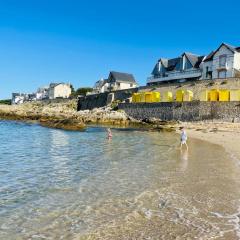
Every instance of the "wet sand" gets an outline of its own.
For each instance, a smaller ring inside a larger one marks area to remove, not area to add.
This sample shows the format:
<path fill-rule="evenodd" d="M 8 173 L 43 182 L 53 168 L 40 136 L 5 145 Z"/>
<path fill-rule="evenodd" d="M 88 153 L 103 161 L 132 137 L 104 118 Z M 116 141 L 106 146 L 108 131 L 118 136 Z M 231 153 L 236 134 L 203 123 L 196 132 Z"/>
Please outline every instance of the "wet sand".
<path fill-rule="evenodd" d="M 217 144 L 225 148 L 225 149 L 230 155 L 232 157 L 236 158 L 240 160 L 240 124 L 238 123 L 228 123 L 214 122 L 206 123 L 200 122 L 202 123 L 189 123 L 183 124 L 187 129 L 187 130 L 189 137 L 190 137 L 210 142 L 214 144 Z"/>

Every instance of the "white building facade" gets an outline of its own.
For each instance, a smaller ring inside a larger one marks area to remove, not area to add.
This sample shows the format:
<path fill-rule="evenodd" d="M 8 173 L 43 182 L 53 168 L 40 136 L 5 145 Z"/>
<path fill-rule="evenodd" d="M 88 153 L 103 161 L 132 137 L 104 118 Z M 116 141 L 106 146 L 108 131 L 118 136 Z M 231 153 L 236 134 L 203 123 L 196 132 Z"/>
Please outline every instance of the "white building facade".
<path fill-rule="evenodd" d="M 25 102 L 34 101 L 36 101 L 36 94 L 34 93 L 12 93 L 12 98 L 11 102 L 13 105 L 17 104 L 21 104 Z"/>
<path fill-rule="evenodd" d="M 71 94 L 72 90 L 71 91 L 71 86 L 70 84 L 60 83 L 53 83 L 49 85 L 48 95 L 49 99 L 64 98 L 69 98 Z"/>
<path fill-rule="evenodd" d="M 204 59 L 201 65 L 202 73 L 202 79 L 212 79 L 227 78 L 238 77 L 240 73 L 240 48 L 233 47 L 229 45 L 223 43 L 220 46 L 217 50 L 211 53 Z"/>
<path fill-rule="evenodd" d="M 48 99 L 49 97 L 49 87 L 42 87 L 38 89 L 36 93 L 36 100 L 41 100 Z"/>
<path fill-rule="evenodd" d="M 95 94 L 98 93 L 103 93 L 109 91 L 109 84 L 107 80 L 108 79 L 103 79 L 102 77 L 102 79 L 96 82 L 93 88 L 93 92 L 91 92 Z"/>

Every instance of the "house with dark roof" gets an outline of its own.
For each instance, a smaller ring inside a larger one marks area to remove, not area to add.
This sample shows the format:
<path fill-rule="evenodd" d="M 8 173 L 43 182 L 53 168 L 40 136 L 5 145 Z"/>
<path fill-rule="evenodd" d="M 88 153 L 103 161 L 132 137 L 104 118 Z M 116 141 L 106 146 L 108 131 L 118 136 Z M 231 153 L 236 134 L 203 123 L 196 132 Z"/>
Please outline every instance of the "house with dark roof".
<path fill-rule="evenodd" d="M 179 81 L 191 80 L 200 79 L 202 75 L 201 73 L 200 64 L 201 64 L 204 57 L 205 56 L 201 56 L 186 52 L 185 51 L 182 55 L 176 58 L 168 59 L 163 58 L 159 59 L 154 68 L 152 72 L 152 76 L 148 79 L 148 85 L 150 85 L 158 82 Z"/>
<path fill-rule="evenodd" d="M 202 73 L 202 79 L 214 79 L 225 78 L 240 77 L 240 47 L 235 47 L 225 43 L 223 43 L 214 51 L 213 51 L 203 59 L 203 61 L 201 65 Z"/>
<path fill-rule="evenodd" d="M 158 60 L 152 72 L 151 77 L 148 78 L 147 83 L 149 85 L 155 84 L 161 82 L 184 81 L 202 79 L 214 79 L 223 78 L 240 77 L 240 47 L 234 47 L 224 43 L 223 43 L 216 49 L 218 50 L 213 51 L 206 56 L 202 56 L 186 52 L 177 58 L 169 59 L 162 58 Z"/>
<path fill-rule="evenodd" d="M 133 75 L 128 73 L 117 72 L 115 71 L 110 71 L 108 79 L 109 87 L 111 91 L 118 90 L 128 89 L 137 87 L 137 84 Z"/>
<path fill-rule="evenodd" d="M 99 93 L 112 91 L 128 89 L 132 88 L 136 88 L 138 86 L 136 81 L 133 75 L 132 74 L 119 72 L 114 71 L 110 71 L 109 75 L 107 79 L 102 79 L 96 82 L 94 88 L 94 93 Z"/>

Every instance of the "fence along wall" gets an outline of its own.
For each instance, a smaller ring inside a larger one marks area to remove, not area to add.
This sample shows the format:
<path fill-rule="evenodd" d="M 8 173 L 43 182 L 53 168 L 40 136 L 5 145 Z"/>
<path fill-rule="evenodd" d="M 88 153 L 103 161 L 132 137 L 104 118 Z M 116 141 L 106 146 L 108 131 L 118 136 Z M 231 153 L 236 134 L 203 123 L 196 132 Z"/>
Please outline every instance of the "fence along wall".
<path fill-rule="evenodd" d="M 240 102 L 206 102 L 195 101 L 191 102 L 180 102 L 152 103 L 123 103 L 119 104 L 119 109 L 123 110 L 130 116 L 136 119 L 140 120 L 150 118 L 155 118 L 167 121 L 177 120 L 182 121 L 192 121 L 215 120 L 220 120 L 228 122 L 240 122 Z"/>

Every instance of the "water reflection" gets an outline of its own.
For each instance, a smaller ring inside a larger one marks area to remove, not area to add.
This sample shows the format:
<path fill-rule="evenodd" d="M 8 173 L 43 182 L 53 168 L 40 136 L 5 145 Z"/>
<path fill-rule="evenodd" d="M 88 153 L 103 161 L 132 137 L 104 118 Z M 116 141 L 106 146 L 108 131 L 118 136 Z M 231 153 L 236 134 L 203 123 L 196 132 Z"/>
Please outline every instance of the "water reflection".
<path fill-rule="evenodd" d="M 70 146 L 69 141 L 70 137 L 67 133 L 66 131 L 56 130 L 52 130 L 50 131 L 49 144 L 49 161 L 52 161 L 53 170 L 54 174 L 54 181 L 60 183 L 64 181 L 66 184 L 66 181 L 70 181 L 71 174 L 70 174 L 68 166 L 69 157 L 68 156 L 70 153 Z"/>
<path fill-rule="evenodd" d="M 180 167 L 182 171 L 185 171 L 186 170 L 188 166 L 188 162 L 189 152 L 187 149 L 181 149 L 180 152 L 180 166 L 182 167 Z"/>
<path fill-rule="evenodd" d="M 51 128 L 50 135 L 50 141 L 49 143 L 50 145 L 53 149 L 58 148 L 64 147 L 69 145 L 69 141 L 70 137 L 67 133 L 66 131 L 58 130 L 52 130 Z"/>

